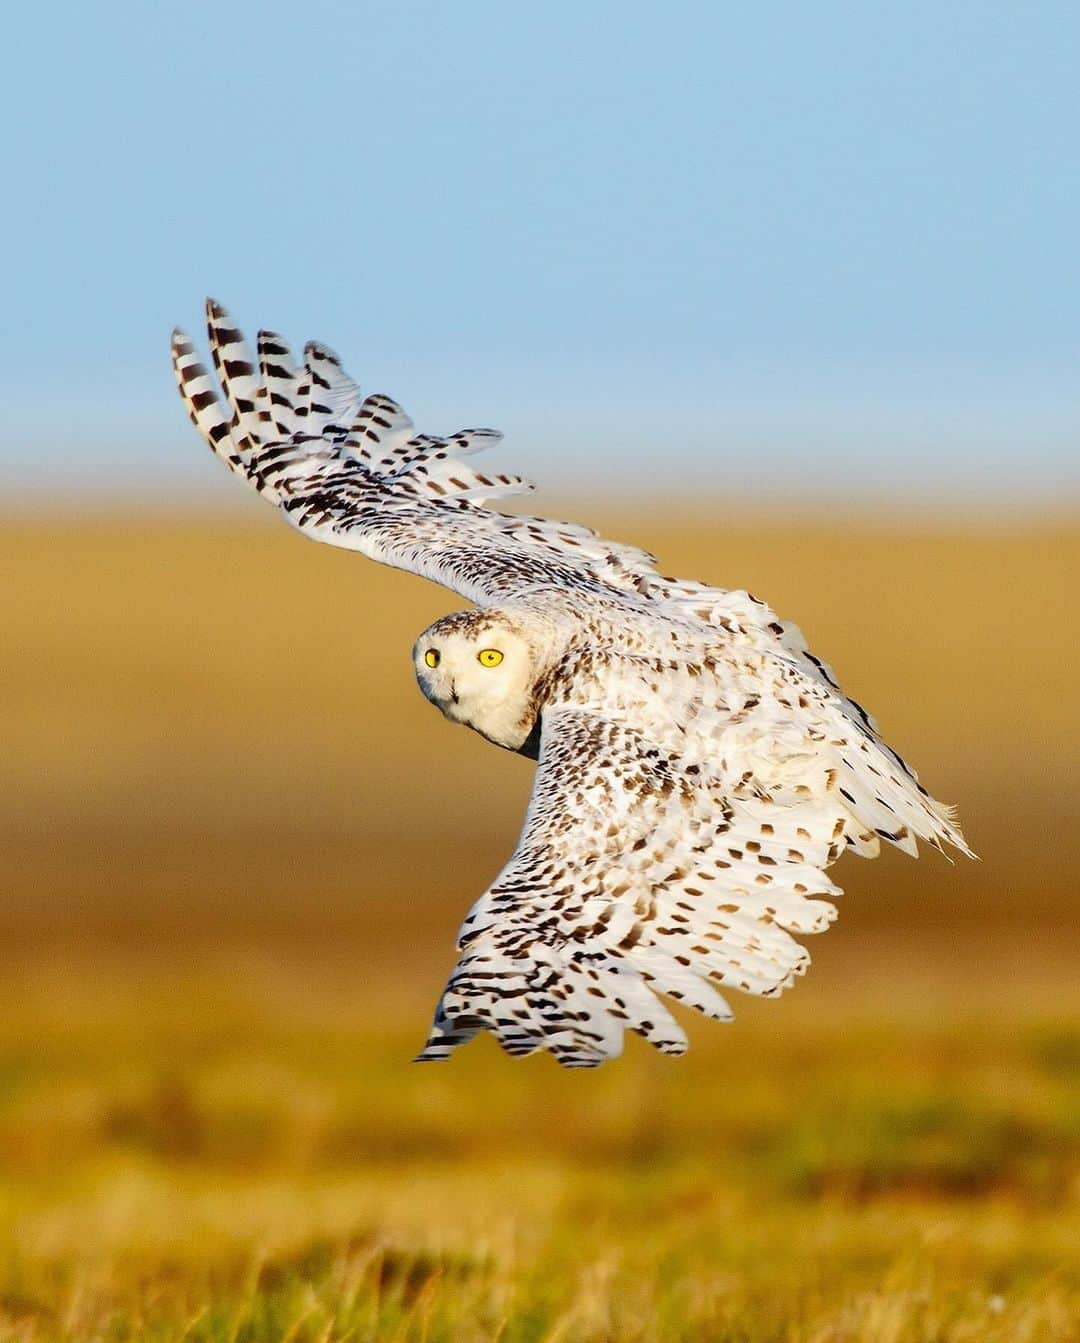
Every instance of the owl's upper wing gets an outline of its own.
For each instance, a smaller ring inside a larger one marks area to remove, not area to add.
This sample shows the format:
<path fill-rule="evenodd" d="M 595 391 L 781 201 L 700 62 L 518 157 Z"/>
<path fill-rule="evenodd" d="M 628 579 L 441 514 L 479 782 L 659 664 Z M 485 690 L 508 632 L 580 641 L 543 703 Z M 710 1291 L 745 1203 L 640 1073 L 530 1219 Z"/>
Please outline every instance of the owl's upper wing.
<path fill-rule="evenodd" d="M 718 987 L 767 996 L 778 994 L 806 969 L 810 956 L 791 934 L 821 931 L 835 918 L 835 906 L 814 896 L 840 894 L 824 872 L 846 847 L 875 854 L 879 835 L 905 845 L 912 835 L 962 844 L 941 806 L 921 797 L 883 756 L 838 747 L 811 717 L 780 716 L 773 731 L 758 730 L 749 694 L 715 719 L 714 754 L 665 750 L 619 712 L 567 704 L 544 711 L 536 782 L 517 851 L 466 919 L 460 938 L 461 957 L 446 986 L 422 1060 L 440 1060 L 483 1028 L 493 1032 L 506 1050 L 517 1055 L 548 1048 L 566 1066 L 594 1066 L 620 1053 L 625 1029 L 633 1029 L 668 1054 L 686 1050 L 685 1034 L 656 994 L 663 994 L 720 1020 L 731 1015 Z"/>
<path fill-rule="evenodd" d="M 215 453 L 249 485 L 279 507 L 293 527 L 316 540 L 359 551 L 379 561 L 429 577 L 482 605 L 542 583 L 564 586 L 608 584 L 630 592 L 641 574 L 652 573 L 653 557 L 635 548 L 604 541 L 584 527 L 534 518 L 504 515 L 482 505 L 487 498 L 526 492 L 534 487 L 520 477 L 477 471 L 462 459 L 498 442 L 502 435 L 488 429 L 466 430 L 444 438 L 415 433 L 413 423 L 397 404 L 381 394 L 364 398 L 331 349 L 314 341 L 305 347 L 303 366 L 297 367 L 284 340 L 273 332 L 259 332 L 256 360 L 222 305 L 207 301 L 209 343 L 223 399 L 189 339 L 180 331 L 173 332 L 173 363 L 178 387 L 195 425 Z"/>

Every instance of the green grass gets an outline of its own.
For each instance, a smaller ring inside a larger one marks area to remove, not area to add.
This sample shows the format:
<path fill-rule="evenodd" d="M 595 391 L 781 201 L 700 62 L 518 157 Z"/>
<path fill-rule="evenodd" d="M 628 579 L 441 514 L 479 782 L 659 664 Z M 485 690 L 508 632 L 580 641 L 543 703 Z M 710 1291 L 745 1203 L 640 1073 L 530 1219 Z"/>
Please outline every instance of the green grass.
<path fill-rule="evenodd" d="M 3 1337 L 31 1340 L 503 1340 L 716 1340 L 896 1343 L 1075 1339 L 1080 1322 L 1080 1033 L 1069 1017 L 938 1020 L 935 1012 L 843 1025 L 843 996 L 823 991 L 805 1012 L 758 1010 L 733 1027 L 694 1029 L 694 1050 L 681 1062 L 659 1058 L 636 1040 L 621 1064 L 592 1075 L 564 1074 L 545 1058 L 512 1063 L 482 1041 L 444 1067 L 409 1064 L 427 1008 L 418 995 L 380 1022 L 363 1019 L 380 984 L 354 985 L 339 952 L 308 958 L 266 952 L 223 973 L 220 960 L 190 962 L 182 973 L 161 958 L 101 951 L 98 968 L 50 974 L 27 961 L 7 983 L 0 1041 L 0 1318 Z"/>

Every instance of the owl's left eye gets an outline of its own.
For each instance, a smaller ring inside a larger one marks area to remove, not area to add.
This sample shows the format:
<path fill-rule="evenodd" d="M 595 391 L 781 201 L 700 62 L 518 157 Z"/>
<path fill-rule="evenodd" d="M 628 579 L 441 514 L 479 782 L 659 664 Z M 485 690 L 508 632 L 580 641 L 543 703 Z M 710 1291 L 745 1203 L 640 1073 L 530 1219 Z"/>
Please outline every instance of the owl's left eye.
<path fill-rule="evenodd" d="M 484 667 L 494 667 L 500 664 L 503 660 L 503 653 L 497 649 L 489 648 L 480 651 L 477 655 L 478 660 Z"/>
<path fill-rule="evenodd" d="M 424 655 L 424 661 L 429 668 L 435 668 L 439 665 L 440 657 L 438 650 L 434 649 L 428 649 Z"/>

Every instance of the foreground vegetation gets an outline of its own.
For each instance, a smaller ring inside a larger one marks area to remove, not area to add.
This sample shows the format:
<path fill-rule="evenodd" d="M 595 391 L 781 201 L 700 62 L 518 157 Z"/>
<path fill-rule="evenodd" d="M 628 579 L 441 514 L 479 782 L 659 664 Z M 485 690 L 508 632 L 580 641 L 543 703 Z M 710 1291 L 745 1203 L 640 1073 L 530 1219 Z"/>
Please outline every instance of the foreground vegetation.
<path fill-rule="evenodd" d="M 480 1340 L 529 1341 L 805 1340 L 809 1343 L 1076 1339 L 1080 1320 L 1080 1029 L 1066 1020 L 937 1021 L 918 1012 L 844 1026 L 837 994 L 818 993 L 813 1013 L 750 1011 L 733 1027 L 695 1030 L 692 1054 L 675 1063 L 634 1047 L 619 1065 L 593 1075 L 561 1074 L 547 1058 L 511 1063 L 482 1041 L 444 1067 L 409 1064 L 428 1006 L 417 999 L 414 1019 L 380 1018 L 380 985 L 354 985 L 337 951 L 311 959 L 201 957 L 183 973 L 143 950 L 136 965 L 102 950 L 94 973 L 26 964 L 9 978 L 2 1027 L 0 1336 L 30 1340 Z"/>

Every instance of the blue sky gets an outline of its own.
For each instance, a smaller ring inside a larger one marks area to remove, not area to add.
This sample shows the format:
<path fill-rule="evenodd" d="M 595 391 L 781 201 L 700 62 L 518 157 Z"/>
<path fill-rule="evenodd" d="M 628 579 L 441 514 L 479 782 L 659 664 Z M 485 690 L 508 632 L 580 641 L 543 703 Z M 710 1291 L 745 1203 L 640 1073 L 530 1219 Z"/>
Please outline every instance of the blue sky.
<path fill-rule="evenodd" d="M 933 498 L 990 505 L 1080 498 L 1080 10 L 1074 4 L 690 4 L 206 4 L 25 7 L 5 20 L 3 274 L 0 458 L 9 502 L 68 496 L 214 497 L 227 486 L 183 419 L 167 373 L 167 334 L 174 323 L 197 327 L 203 294 L 220 296 L 244 325 L 328 340 L 367 389 L 394 394 L 430 432 L 486 423 L 507 431 L 501 463 L 553 482 L 774 497 Z"/>

